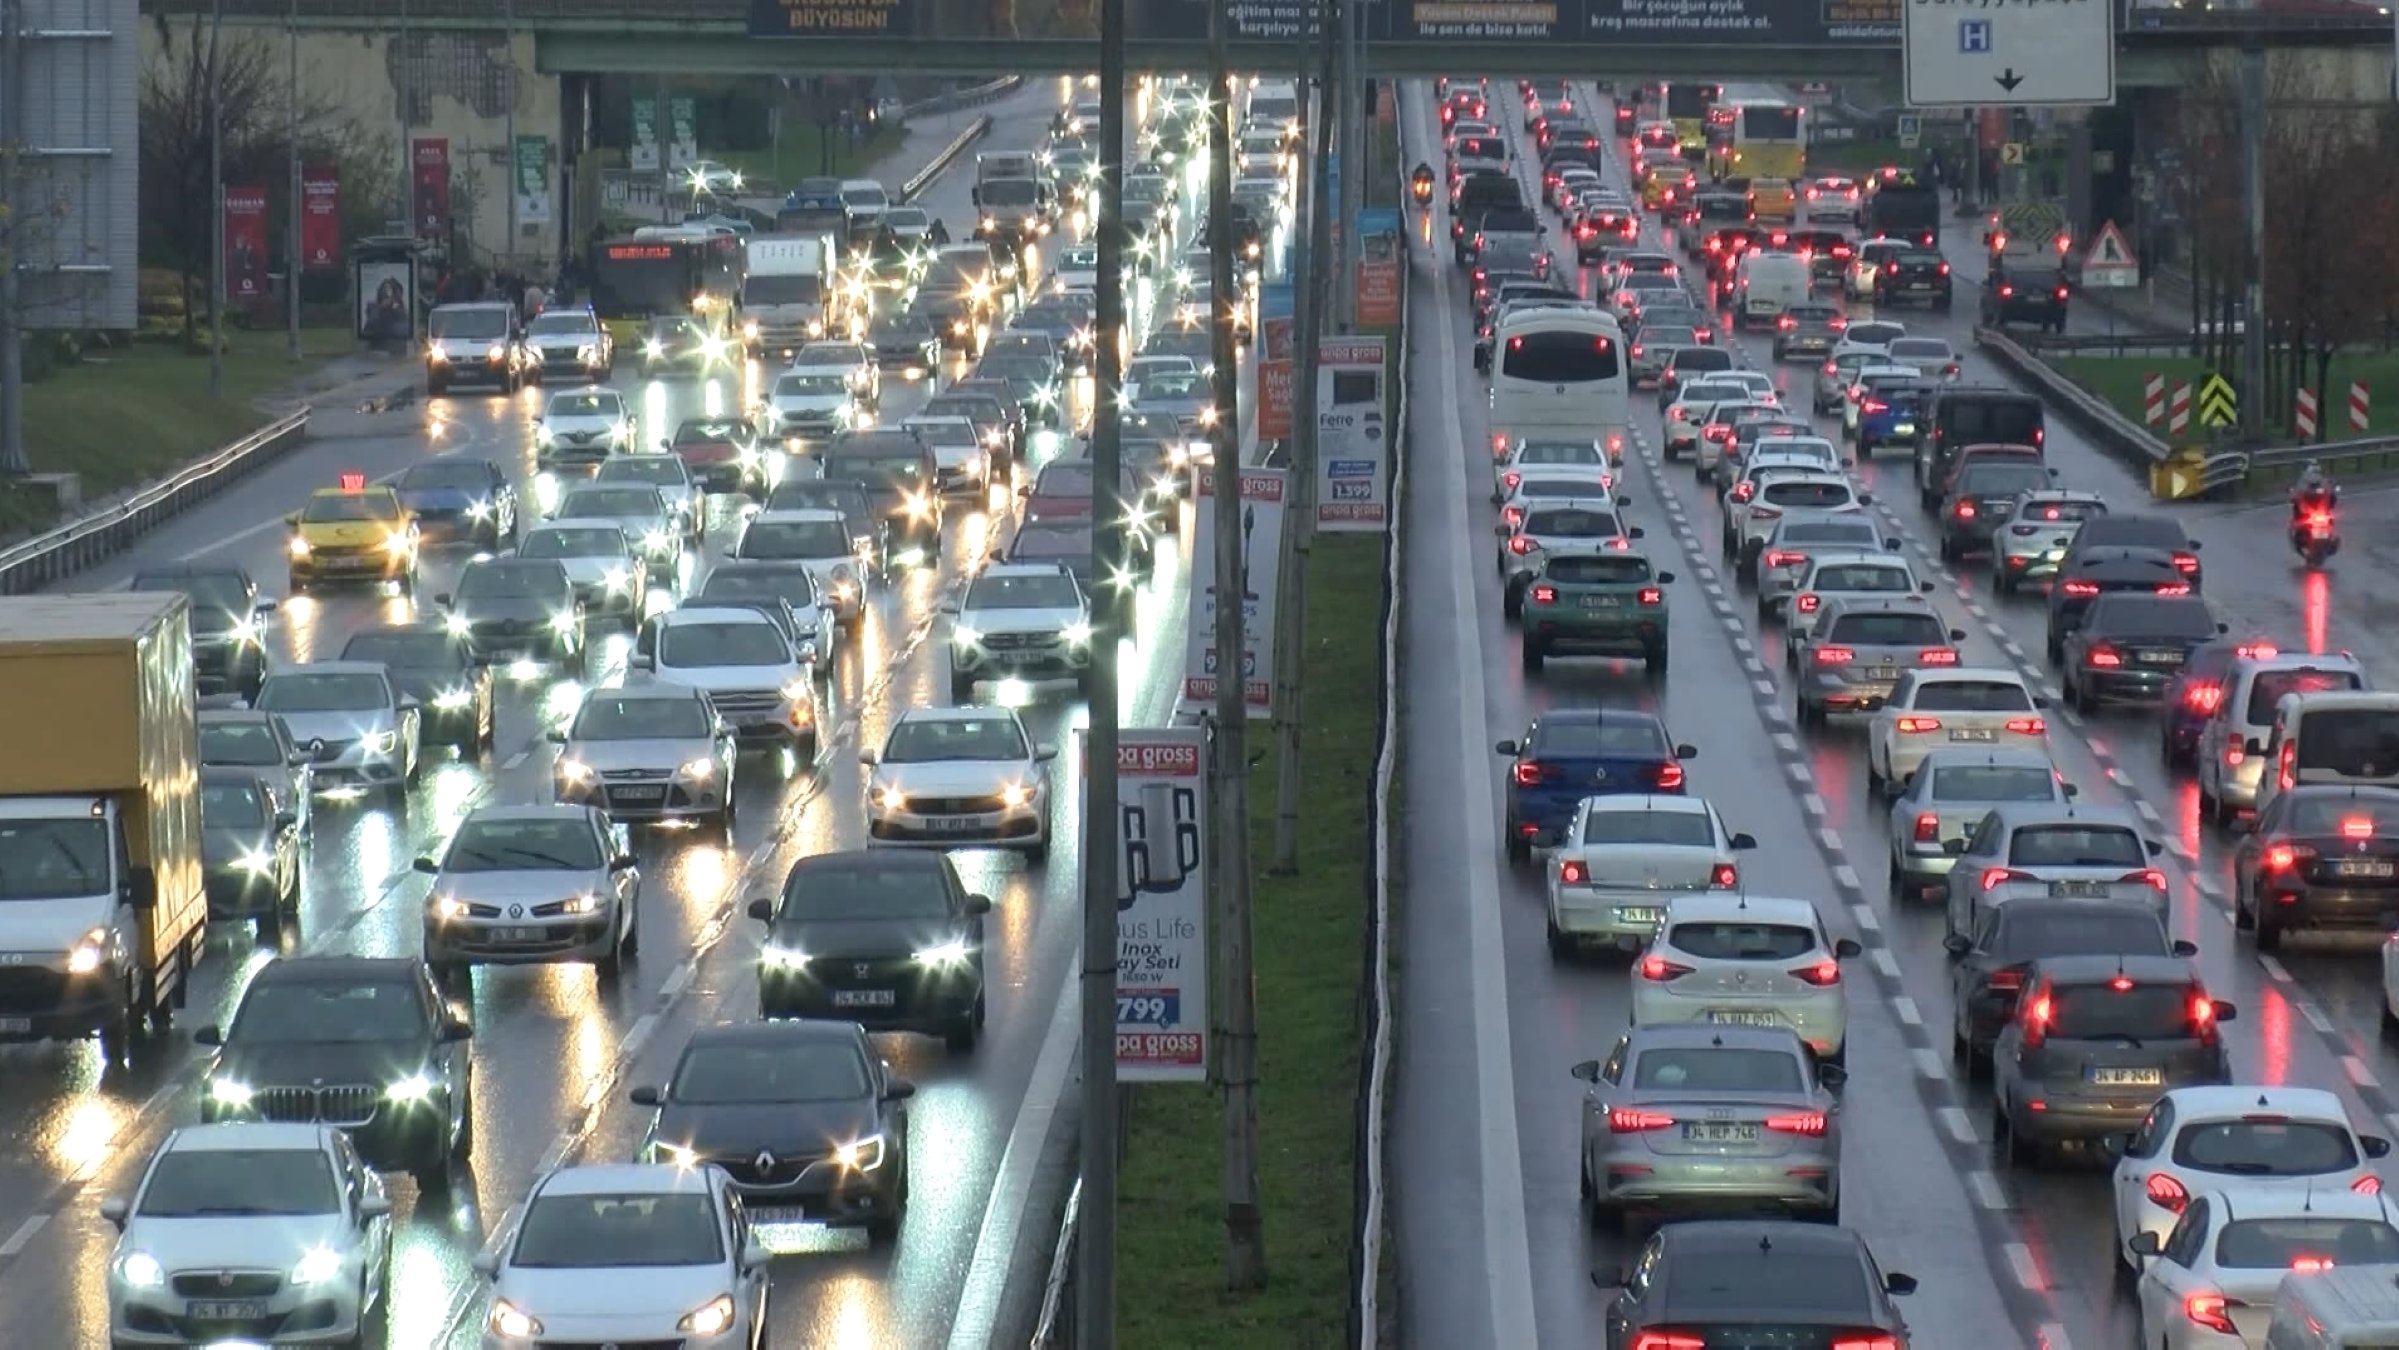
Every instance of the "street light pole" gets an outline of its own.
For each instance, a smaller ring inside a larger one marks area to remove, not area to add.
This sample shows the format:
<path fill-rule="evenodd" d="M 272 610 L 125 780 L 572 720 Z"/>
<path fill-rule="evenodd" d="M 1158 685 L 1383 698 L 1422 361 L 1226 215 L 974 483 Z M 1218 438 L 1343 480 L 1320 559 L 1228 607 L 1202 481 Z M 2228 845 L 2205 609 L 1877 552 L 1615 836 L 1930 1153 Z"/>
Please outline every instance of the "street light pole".
<path fill-rule="evenodd" d="M 19 257 L 11 237 L 0 234 L 0 472 L 13 476 L 31 472 L 24 442 L 22 407 L 23 372 L 20 321 Z M 21 119 L 19 115 L 24 83 L 20 76 L 21 0 L 0 0 L 0 219 L 13 219 L 20 152 Z"/>
<path fill-rule="evenodd" d="M 299 130 L 299 0 L 291 0 L 288 39 L 287 107 L 287 135 L 289 190 L 289 216 L 287 225 L 286 278 L 288 335 L 287 356 L 295 364 L 303 359 L 300 334 L 301 308 L 300 282 L 303 266 L 301 235 L 303 227 L 303 178 Z"/>
<path fill-rule="evenodd" d="M 509 54 L 505 95 L 503 161 L 506 166 L 507 198 L 507 246 L 501 261 L 512 260 L 518 248 L 520 226 L 519 211 L 522 171 L 516 137 L 516 102 L 518 91 L 515 60 L 515 21 L 514 0 L 504 0 L 503 9 L 505 40 Z"/>
<path fill-rule="evenodd" d="M 223 346 L 224 342 L 223 311 L 226 297 L 223 160 L 219 54 L 224 0 L 214 0 L 206 68 L 211 230 L 210 281 L 209 395 L 213 401 L 224 398 Z"/>

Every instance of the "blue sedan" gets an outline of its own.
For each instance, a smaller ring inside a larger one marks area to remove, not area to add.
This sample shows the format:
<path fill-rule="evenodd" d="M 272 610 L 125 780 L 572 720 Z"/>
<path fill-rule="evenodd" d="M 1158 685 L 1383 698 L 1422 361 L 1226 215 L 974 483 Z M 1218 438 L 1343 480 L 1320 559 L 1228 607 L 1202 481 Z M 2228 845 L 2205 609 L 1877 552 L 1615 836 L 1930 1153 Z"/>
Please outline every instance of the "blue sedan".
<path fill-rule="evenodd" d="M 1536 719 L 1521 739 L 1498 741 L 1495 752 L 1512 760 L 1505 788 L 1505 847 L 1511 862 L 1529 862 L 1535 848 L 1557 844 L 1584 798 L 1624 793 L 1682 794 L 1687 786 L 1683 762 L 1696 756 L 1695 746 L 1676 743 L 1656 714 L 1624 708 L 1585 708 L 1550 712 Z"/>

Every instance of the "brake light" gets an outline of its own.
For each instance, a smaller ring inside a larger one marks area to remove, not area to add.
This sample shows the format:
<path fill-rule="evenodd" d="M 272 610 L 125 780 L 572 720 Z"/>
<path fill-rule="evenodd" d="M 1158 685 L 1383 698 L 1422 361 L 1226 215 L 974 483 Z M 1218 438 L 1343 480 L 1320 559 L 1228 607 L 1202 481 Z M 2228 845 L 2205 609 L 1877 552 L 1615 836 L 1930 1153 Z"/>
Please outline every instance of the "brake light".
<path fill-rule="evenodd" d="M 1529 537 L 1519 535 L 1513 538 L 1509 542 L 1510 551 L 1518 555 L 1526 555 L 1532 550 L 1533 542 Z"/>
<path fill-rule="evenodd" d="M 1662 1330 L 1646 1330 L 1636 1334 L 1628 1350 L 1705 1350 L 1705 1337 L 1682 1332 Z"/>
<path fill-rule="evenodd" d="M 1978 508 L 1975 502 L 1968 500 L 1961 500 L 1955 504 L 1954 513 L 1955 517 L 1962 520 L 1974 519 L 1978 514 Z"/>
<path fill-rule="evenodd" d="M 2092 647 L 2086 654 L 2086 664 L 2096 668 L 2117 668 L 2123 664 L 2121 655 L 2111 647 L 2104 645 Z"/>
<path fill-rule="evenodd" d="M 1786 314 L 1777 320 L 1777 329 L 1783 331 L 1792 331 L 1798 326 L 1795 318 Z"/>
<path fill-rule="evenodd" d="M 1902 734 L 1927 734 L 1939 730 L 1942 724 L 1937 718 L 1923 717 L 1903 717 L 1897 720 L 1896 729 Z"/>
<path fill-rule="evenodd" d="M 1868 414 L 1879 414 L 1888 411 L 1888 404 L 1880 400 L 1868 398 L 1861 403 L 1861 412 Z"/>
<path fill-rule="evenodd" d="M 1868 1332 L 1859 1334 L 1837 1336 L 1833 1342 L 1832 1350 L 1899 1350 L 1897 1338 L 1892 1333 Z"/>
<path fill-rule="evenodd" d="M 2216 1013 L 2214 1001 L 2202 989 L 2194 989 L 2189 997 L 2188 1016 L 2192 1029 L 2201 1040 L 2212 1043 L 2216 1039 L 2217 1031 Z"/>
<path fill-rule="evenodd" d="M 1836 334 L 1845 333 L 1849 323 L 1845 316 L 1835 315 L 1826 322 L 1830 331 Z"/>
<path fill-rule="evenodd" d="M 2279 751 L 2277 769 L 2279 786 L 2286 791 L 2295 786 L 2295 763 L 2296 741 L 2283 743 Z"/>
<path fill-rule="evenodd" d="M 2100 592 L 2100 588 L 2095 582 L 2075 580 L 2065 582 L 2061 589 L 2065 596 L 2075 598 L 2088 598 L 2097 596 Z"/>
<path fill-rule="evenodd" d="M 1814 660 L 1817 665 L 1846 665 L 1854 660 L 1855 655 L 1853 650 L 1840 647 L 1824 647 L 1816 650 Z"/>
<path fill-rule="evenodd" d="M 1561 864 L 1558 879 L 1561 885 L 1579 886 L 1587 884 L 1589 877 L 1586 865 L 1581 860 L 1567 860 Z"/>
<path fill-rule="evenodd" d="M 1502 475 L 1502 480 L 1506 489 L 1512 491 L 1522 483 L 1522 473 L 1514 471 L 1510 471 Z"/>
<path fill-rule="evenodd" d="M 1541 585 L 1533 588 L 1532 597 L 1535 602 L 1541 604 L 1551 604 L 1556 602 L 1558 593 L 1554 587 L 1546 585 Z"/>
<path fill-rule="evenodd" d="M 1778 520 L 1783 513 L 1780 508 L 1764 505 L 1759 505 L 1752 511 L 1752 521 L 1763 521 Z"/>
<path fill-rule="evenodd" d="M 2184 1314 L 2189 1321 L 2203 1328 L 2227 1335 L 2238 1335 L 2238 1329 L 2228 1316 L 2227 1309 L 2233 1304 L 2224 1294 L 2211 1292 L 2196 1292 L 2187 1295 L 2183 1301 Z"/>
<path fill-rule="evenodd" d="M 2290 1268 L 2294 1273 L 2315 1274 L 2334 1268 L 2335 1264 L 2333 1258 L 2309 1256 L 2300 1256 L 2293 1259 Z"/>
<path fill-rule="evenodd" d="M 2272 659 L 2280 654 L 2277 645 L 2267 642 L 2261 642 L 2242 645 L 2236 648 L 2236 655 L 2244 659 Z"/>
<path fill-rule="evenodd" d="M 2261 862 L 2268 871 L 2283 872 L 2295 870 L 2304 851 L 2289 844 L 2276 844 L 2264 849 Z"/>
<path fill-rule="evenodd" d="M 1653 607 L 1661 605 L 1663 600 L 1662 589 L 1657 587 L 1643 587 L 1638 594 L 1638 603 L 1645 607 Z"/>
<path fill-rule="evenodd" d="M 2060 285 L 2055 292 L 2055 298 L 2062 303 L 2068 299 L 2068 291 L 2066 287 Z"/>
<path fill-rule="evenodd" d="M 2144 1189 L 2146 1196 L 2150 1202 L 2173 1213 L 2180 1214 L 2186 1207 L 2190 1198 L 2187 1190 L 2178 1179 L 2164 1173 L 2152 1173 L 2147 1179 Z"/>
<path fill-rule="evenodd" d="M 2378 1176 L 2368 1175 L 2359 1178 L 2353 1182 L 2350 1188 L 2353 1193 L 2371 1196 L 2380 1194 L 2383 1188 Z"/>
<path fill-rule="evenodd" d="M 1778 568 L 1800 564 L 1807 561 L 1806 554 L 1785 550 L 1769 550 L 1763 558 L 1764 565 L 1770 568 Z"/>
<path fill-rule="evenodd" d="M 1831 250 L 1832 256 L 1838 259 L 1845 259 L 1853 256 L 1853 250 L 1846 244 L 1838 244 Z"/>
<path fill-rule="evenodd" d="M 1735 865 L 1730 863 L 1718 863 L 1713 868 L 1711 874 L 1711 887 L 1715 889 L 1735 889 L 1739 883 L 1738 871 Z"/>
<path fill-rule="evenodd" d="M 1676 792 L 1683 788 L 1686 778 L 1685 770 L 1679 762 L 1669 761 L 1657 767 L 1655 778 L 1655 788 L 1662 792 Z"/>
<path fill-rule="evenodd" d="M 2194 685 L 2185 691 L 2184 700 L 2187 710 L 2203 713 L 2212 713 L 2220 704 L 2222 697 L 2221 687 L 2213 685 Z"/>
<path fill-rule="evenodd" d="M 2021 989 L 2024 980 L 2025 968 L 2022 964 L 1992 970 L 1986 978 L 1986 985 L 1991 991 L 2006 993 Z"/>
<path fill-rule="evenodd" d="M 2035 880 L 2028 874 L 2005 867 L 1988 867 L 1983 870 L 1978 879 L 1978 888 L 1985 891 L 1993 890 L 2004 884 Z"/>
<path fill-rule="evenodd" d="M 1943 262 L 1937 267 L 1937 275 L 1943 277 L 1949 276 L 1951 271 L 1949 263 Z M 1929 246 L 1930 241 L 1929 236 L 1926 241 Z"/>
<path fill-rule="evenodd" d="M 2027 1048 L 2037 1048 L 2044 1043 L 2054 1021 L 2054 1008 L 2052 1000 L 2045 992 L 2032 1000 L 2022 1013 L 2023 1041 Z"/>
<path fill-rule="evenodd" d="M 1959 654 L 1954 648 L 1944 647 L 1923 649 L 1918 653 L 1919 665 L 1935 667 L 1954 667 L 1959 665 Z"/>
<path fill-rule="evenodd" d="M 1938 840 L 1939 820 L 1937 813 L 1927 811 L 1918 813 L 1915 818 L 1913 830 L 1913 841 L 1920 843 L 1930 843 Z"/>
<path fill-rule="evenodd" d="M 1735 486 L 1731 495 L 1733 502 L 1748 502 L 1755 493 L 1755 485 L 1753 481 L 1745 480 Z"/>
<path fill-rule="evenodd" d="M 1654 981 L 1670 981 L 1690 973 L 1692 968 L 1655 955 L 1647 955 L 1640 961 L 1639 970 L 1643 978 Z"/>
<path fill-rule="evenodd" d="M 1763 1124 L 1768 1131 L 1820 1138 L 1825 1135 L 1828 1125 L 1826 1115 L 1821 1112 L 1810 1111 L 1769 1116 Z"/>
<path fill-rule="evenodd" d="M 2356 840 L 2371 839 L 2374 835 L 2374 822 L 2369 817 L 2351 817 L 2343 820 L 2341 824 L 2341 832 L 2345 838 Z"/>
<path fill-rule="evenodd" d="M 1711 253 L 1719 252 L 1722 247 L 1722 238 L 1712 236 L 1705 241 L 1705 251 Z"/>
<path fill-rule="evenodd" d="M 2183 597 L 2192 594 L 2192 589 L 2188 583 L 2161 583 L 2155 587 L 2155 593 L 2161 596 L 2172 597 Z"/>
<path fill-rule="evenodd" d="M 1546 766 L 1537 760 L 1518 761 L 1513 770 L 1514 781 L 1520 786 L 1536 786 L 1543 782 L 1546 775 Z"/>
<path fill-rule="evenodd" d="M 1818 987 L 1830 987 L 1840 982 L 1841 974 L 1839 963 L 1828 957 L 1810 965 L 1793 969 L 1788 973 L 1807 984 Z"/>
<path fill-rule="evenodd" d="M 2144 884 L 2163 895 L 2168 891 L 2167 879 L 2161 869 L 2149 868 L 2129 872 L 2120 877 L 2118 882 Z"/>
<path fill-rule="evenodd" d="M 1814 613 L 1820 608 L 1821 599 L 1816 593 L 1803 593 L 1795 599 L 1794 604 L 1797 610 L 1802 613 Z"/>
<path fill-rule="evenodd" d="M 2176 552 L 2173 557 L 2173 563 L 2176 569 L 2186 575 L 2194 575 L 2199 571 L 2200 561 L 2196 554 L 2185 552 Z"/>
<path fill-rule="evenodd" d="M 2014 734 L 2038 736 L 2045 734 L 2046 728 L 2045 719 L 2038 717 L 2011 718 L 2004 724 L 2007 731 Z"/>
<path fill-rule="evenodd" d="M 1503 509 L 1503 518 L 1506 524 L 1512 528 L 1521 526 L 1524 514 L 1522 508 L 1515 506 L 1510 506 Z"/>
<path fill-rule="evenodd" d="M 1821 369 L 1821 374 L 1826 377 L 1837 377 L 1838 371 L 1836 364 L 1828 360 Z"/>

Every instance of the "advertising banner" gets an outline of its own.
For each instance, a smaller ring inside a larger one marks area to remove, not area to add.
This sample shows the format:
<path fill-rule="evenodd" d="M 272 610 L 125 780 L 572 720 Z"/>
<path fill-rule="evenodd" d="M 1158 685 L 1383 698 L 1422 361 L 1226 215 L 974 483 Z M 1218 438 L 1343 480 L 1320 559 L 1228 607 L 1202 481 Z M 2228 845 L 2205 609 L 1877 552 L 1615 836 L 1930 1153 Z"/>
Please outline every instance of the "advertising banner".
<path fill-rule="evenodd" d="M 750 0 L 749 32 L 752 37 L 909 37 L 918 35 L 917 0 Z"/>
<path fill-rule="evenodd" d="M 672 158 L 670 167 L 681 168 L 696 162 L 700 158 L 696 132 L 696 110 L 694 98 L 676 97 L 670 100 L 672 132 Z"/>
<path fill-rule="evenodd" d="M 260 302 L 268 296 L 268 242 L 266 216 L 267 201 L 264 187 L 228 185 L 222 189 L 225 286 L 227 302 L 236 306 Z"/>
<path fill-rule="evenodd" d="M 447 138 L 418 137 L 412 141 L 412 196 L 416 238 L 446 242 L 451 230 L 450 175 L 450 147 Z"/>
<path fill-rule="evenodd" d="M 630 172 L 655 174 L 660 171 L 659 107 L 656 98 L 636 95 L 630 102 L 631 144 L 628 160 Z"/>
<path fill-rule="evenodd" d="M 1366 38 L 1377 43 L 1513 42 L 1648 46 L 1768 45 L 1896 47 L 1900 38 L 1899 0 L 1381 0 L 1366 7 Z M 751 37 L 780 39 L 907 38 L 976 42 L 1066 44 L 1097 39 L 1097 0 L 748 0 L 747 26 Z M 1224 8 L 1232 43 L 1273 47 L 1282 55 L 1316 33 L 1318 7 L 1309 0 L 1226 0 Z M 1133 42 L 1200 42 L 1207 36 L 1208 0 L 1126 0 L 1126 33 Z"/>
<path fill-rule="evenodd" d="M 1294 314 L 1295 297 L 1290 283 L 1275 283 L 1261 287 L 1257 379 L 1257 436 L 1263 441 L 1287 439 L 1294 435 L 1295 367 L 1296 328 Z"/>
<path fill-rule="evenodd" d="M 1243 619 L 1242 654 L 1244 701 L 1253 719 L 1271 717 L 1277 601 L 1281 550 L 1289 490 L 1289 470 L 1278 468 L 1243 468 L 1238 475 L 1241 528 L 1237 540 L 1218 540 L 1214 495 L 1220 486 L 1213 466 L 1201 466 L 1196 472 L 1192 545 L 1189 562 L 1193 610 L 1189 626 L 1183 698 L 1194 703 L 1212 703 L 1217 693 L 1216 625 L 1223 606 L 1215 584 L 1216 549 L 1221 545 L 1241 549 L 1244 565 L 1244 595 L 1238 598 Z"/>
<path fill-rule="evenodd" d="M 301 184 L 302 200 L 300 252 L 303 267 L 308 270 L 330 270 L 338 265 L 342 249 L 338 169 L 334 164 L 310 164 L 303 167 Z"/>
<path fill-rule="evenodd" d="M 1381 532 L 1389 527 L 1390 427 L 1386 426 L 1385 375 L 1386 343 L 1381 336 L 1351 336 L 1320 340 L 1317 397 L 1318 432 L 1315 525 L 1319 531 L 1333 533 Z"/>
<path fill-rule="evenodd" d="M 1115 1033 L 1117 1073 L 1122 1082 L 1202 1081 L 1206 1078 L 1209 976 L 1206 778 L 1208 735 L 1206 728 L 1120 729 L 1117 768 L 1119 813 L 1118 942 Z"/>
<path fill-rule="evenodd" d="M 519 135 L 514 148 L 514 190 L 516 194 L 516 216 L 519 226 L 548 224 L 553 212 L 550 167 L 550 140 L 541 135 Z"/>
<path fill-rule="evenodd" d="M 1694 46 L 1725 45 L 1848 45 L 1891 46 L 1900 39 L 1900 0 L 1566 0 L 1567 4 L 1582 11 L 1580 25 L 1565 35 L 1612 44 Z"/>
<path fill-rule="evenodd" d="M 1360 256 L 1355 281 L 1356 322 L 1362 328 L 1397 328 L 1401 321 L 1401 271 L 1405 260 L 1397 211 L 1378 209 L 1360 212 Z"/>
<path fill-rule="evenodd" d="M 357 335 L 361 340 L 380 344 L 407 343 L 414 334 L 415 272 L 413 261 L 405 258 L 361 259 L 354 266 L 354 287 L 358 304 Z"/>

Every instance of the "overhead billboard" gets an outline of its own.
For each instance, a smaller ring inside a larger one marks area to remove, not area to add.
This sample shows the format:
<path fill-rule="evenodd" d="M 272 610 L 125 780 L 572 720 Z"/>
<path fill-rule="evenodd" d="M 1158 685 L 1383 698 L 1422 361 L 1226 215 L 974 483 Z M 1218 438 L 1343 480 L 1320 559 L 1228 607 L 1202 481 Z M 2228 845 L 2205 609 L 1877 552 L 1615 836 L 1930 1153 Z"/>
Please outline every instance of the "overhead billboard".
<path fill-rule="evenodd" d="M 1384 0 L 1366 7 L 1365 36 L 1373 43 L 1590 42 L 1637 46 L 1773 45 L 1805 47 L 1859 45 L 1896 46 L 1900 35 L 1900 0 Z M 749 31 L 755 38 L 901 38 L 974 41 L 1089 41 L 1097 38 L 1096 0 L 750 0 Z M 1227 7 L 1229 37 L 1236 43 L 1298 43 L 1315 32 L 1311 0 L 1245 0 Z M 1207 33 L 1208 0 L 1127 0 L 1127 32 L 1133 41 L 1201 41 Z"/>

